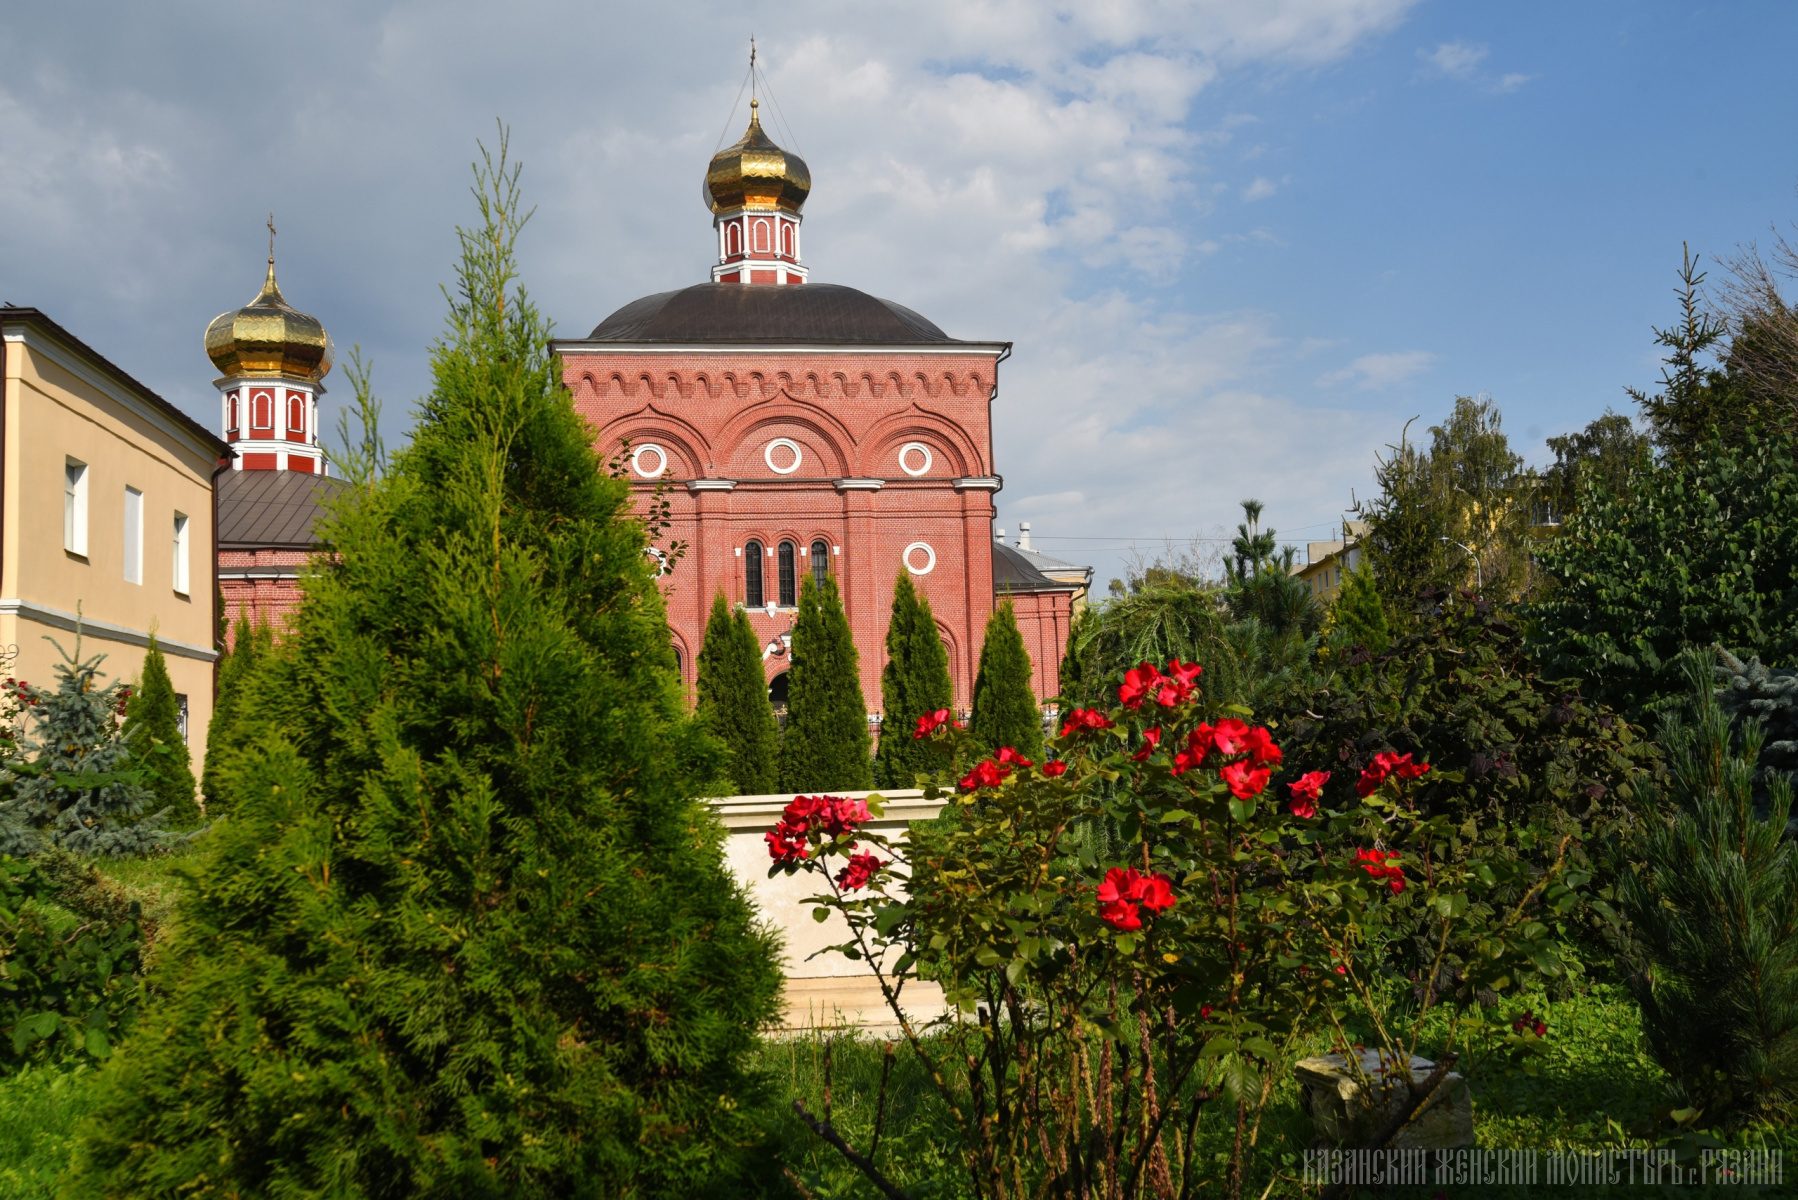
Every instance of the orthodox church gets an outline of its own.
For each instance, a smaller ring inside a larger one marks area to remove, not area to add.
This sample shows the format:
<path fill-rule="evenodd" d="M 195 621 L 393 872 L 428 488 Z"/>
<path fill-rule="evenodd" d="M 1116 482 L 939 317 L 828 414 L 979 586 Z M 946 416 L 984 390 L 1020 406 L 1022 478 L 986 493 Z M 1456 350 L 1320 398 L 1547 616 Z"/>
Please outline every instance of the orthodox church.
<path fill-rule="evenodd" d="M 762 641 L 771 697 L 782 708 L 801 576 L 836 577 L 860 655 L 863 693 L 870 713 L 881 711 L 879 679 L 894 583 L 902 570 L 929 599 L 948 653 L 958 708 L 970 706 L 985 626 L 998 596 L 1012 600 L 1034 665 L 1037 696 L 1053 697 L 1073 606 L 1091 573 L 995 538 L 993 499 L 1002 482 L 992 458 L 991 407 L 1010 342 L 955 339 L 913 309 L 849 287 L 812 281 L 802 256 L 803 209 L 812 185 L 805 162 L 766 135 L 754 97 L 742 139 L 713 156 L 703 184 L 718 254 L 708 281 L 635 299 L 580 338 L 553 342 L 574 407 L 591 423 L 603 458 L 620 459 L 645 511 L 660 496 L 669 504 L 667 538 L 688 548 L 661 576 L 682 681 L 691 690 L 708 613 L 716 593 L 747 609 Z M 331 342 L 319 321 L 288 306 L 276 283 L 272 247 L 265 285 L 249 306 L 217 317 L 206 334 L 206 350 L 217 369 L 224 432 L 237 457 L 219 485 L 219 584 L 228 620 L 243 614 L 279 627 L 298 599 L 297 574 L 312 551 L 320 501 L 335 487 L 318 444 L 317 402 L 331 364 Z"/>

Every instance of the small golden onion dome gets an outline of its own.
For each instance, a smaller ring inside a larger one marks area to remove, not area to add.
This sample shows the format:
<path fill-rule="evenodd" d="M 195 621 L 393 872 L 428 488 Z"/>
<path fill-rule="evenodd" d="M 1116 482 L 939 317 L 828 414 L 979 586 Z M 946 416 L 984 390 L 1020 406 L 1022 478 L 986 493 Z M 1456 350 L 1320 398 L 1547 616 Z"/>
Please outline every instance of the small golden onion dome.
<path fill-rule="evenodd" d="M 759 120 L 759 101 L 752 99 L 749 125 L 743 139 L 713 156 L 705 180 L 705 199 L 714 213 L 743 208 L 768 211 L 779 209 L 798 214 L 810 192 L 811 180 L 806 163 L 797 155 L 779 147 L 765 134 Z"/>
<path fill-rule="evenodd" d="M 333 361 L 333 344 L 318 319 L 294 309 L 284 299 L 277 284 L 272 256 L 261 292 L 245 307 L 221 314 L 210 323 L 205 334 L 205 352 L 223 376 L 283 376 L 317 381 L 330 371 Z"/>

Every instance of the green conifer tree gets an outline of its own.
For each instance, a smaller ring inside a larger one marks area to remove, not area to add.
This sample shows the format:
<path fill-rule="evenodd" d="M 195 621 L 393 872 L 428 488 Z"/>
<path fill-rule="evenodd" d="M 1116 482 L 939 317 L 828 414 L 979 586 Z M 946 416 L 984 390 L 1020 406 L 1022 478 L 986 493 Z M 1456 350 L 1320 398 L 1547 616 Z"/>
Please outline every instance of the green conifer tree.
<path fill-rule="evenodd" d="M 1364 558 L 1360 565 L 1344 573 L 1342 585 L 1335 600 L 1335 628 L 1348 646 L 1360 646 L 1373 653 L 1383 653 L 1391 645 L 1391 634 L 1371 565 Z"/>
<path fill-rule="evenodd" d="M 1746 1115 L 1787 1115 L 1798 1098 L 1798 845 L 1786 832 L 1793 805 L 1792 779 L 1781 771 L 1768 773 L 1765 815 L 1756 812 L 1755 766 L 1765 731 L 1754 721 L 1732 736 L 1731 721 L 1712 691 L 1702 654 L 1689 653 L 1681 658 L 1692 688 L 1691 719 L 1664 718 L 1659 741 L 1669 749 L 1666 782 L 1641 788 L 1642 831 L 1627 856 L 1634 868 L 1620 874 L 1619 896 L 1632 943 L 1630 982 L 1640 1005 L 1649 1048 L 1689 1100 L 1711 1121 Z"/>
<path fill-rule="evenodd" d="M 56 846 L 84 856 L 141 854 L 167 841 L 168 809 L 150 812 L 156 798 L 145 785 L 135 751 L 144 731 L 123 727 L 129 690 L 120 680 L 102 684 L 98 670 L 106 655 L 81 659 L 81 637 L 78 626 L 72 654 L 53 641 L 63 661 L 56 665 L 57 687 L 50 689 L 21 682 L 13 687 L 28 712 L 29 729 L 19 740 L 20 759 L 9 765 L 15 777 L 12 798 L 0 804 L 0 853 L 23 857 Z"/>
<path fill-rule="evenodd" d="M 157 994 L 127 1053 L 113 1058 L 71 1187 L 111 1197 L 160 1197 L 195 1189 L 223 1196 L 582 1197 L 743 1195 L 758 1147 L 756 1031 L 775 1014 L 780 979 L 773 946 L 722 862 L 719 827 L 693 791 L 718 776 L 718 747 L 684 711 L 666 618 L 627 481 L 608 473 L 546 347 L 550 330 L 514 278 L 514 243 L 524 219 L 502 136 L 500 155 L 475 164 L 482 221 L 461 232 L 459 279 L 412 440 L 378 479 L 350 479 L 324 530 L 334 558 L 306 579 L 294 623 L 243 699 L 258 731 L 219 766 L 230 812 L 183 892 L 181 950 L 158 963 Z"/>
<path fill-rule="evenodd" d="M 871 743 L 860 680 L 858 655 L 841 601 L 835 576 L 827 574 L 820 588 L 808 572 L 803 582 L 791 650 L 787 722 L 781 742 L 779 778 L 782 792 L 864 791 L 872 787 Z"/>
<path fill-rule="evenodd" d="M 924 714 L 951 707 L 954 688 L 949 674 L 948 659 L 928 599 L 918 592 L 908 571 L 898 573 L 886 642 L 887 662 L 882 672 L 883 717 L 874 773 L 875 786 L 885 788 L 914 788 L 918 774 L 931 774 L 941 766 L 938 754 L 914 737 L 918 719 Z"/>
<path fill-rule="evenodd" d="M 721 591 L 715 598 L 697 664 L 697 713 L 707 728 L 727 748 L 729 777 L 738 794 L 756 795 L 775 792 L 777 780 L 779 733 L 768 694 L 759 643 L 745 612 L 731 609 Z"/>
<path fill-rule="evenodd" d="M 237 719 L 241 697 L 259 662 L 271 655 L 273 650 L 272 630 L 265 622 L 253 624 L 241 613 L 235 624 L 229 648 L 220 657 L 215 676 L 214 708 L 208 726 L 208 740 L 202 772 L 202 794 L 208 813 L 215 815 L 223 810 L 223 799 L 219 781 L 220 766 L 237 743 L 239 730 Z"/>
<path fill-rule="evenodd" d="M 144 782 L 155 798 L 154 807 L 168 810 L 171 825 L 190 826 L 199 822 L 196 788 L 187 744 L 181 733 L 179 706 L 162 652 L 152 633 L 137 684 L 126 706 L 127 727 L 139 727 L 135 735 L 136 754 L 145 772 Z"/>
<path fill-rule="evenodd" d="M 975 687 L 971 729 L 977 744 L 990 753 L 1005 745 L 1034 760 L 1041 760 L 1043 748 L 1042 716 L 1032 685 L 1032 665 L 1016 622 L 1013 606 L 1008 599 L 998 606 L 987 624 Z"/>

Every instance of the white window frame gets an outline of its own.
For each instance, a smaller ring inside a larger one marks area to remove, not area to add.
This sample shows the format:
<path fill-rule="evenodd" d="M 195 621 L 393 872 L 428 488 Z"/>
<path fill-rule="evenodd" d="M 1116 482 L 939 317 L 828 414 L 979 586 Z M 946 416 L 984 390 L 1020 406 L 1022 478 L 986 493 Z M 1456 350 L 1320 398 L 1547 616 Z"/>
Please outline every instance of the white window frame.
<path fill-rule="evenodd" d="M 187 515 L 176 511 L 173 517 L 173 591 L 186 597 L 190 592 L 189 547 L 191 521 Z"/>
<path fill-rule="evenodd" d="M 64 549 L 70 553 L 85 557 L 88 551 L 88 482 L 90 473 L 87 464 L 72 458 L 65 458 Z"/>
<path fill-rule="evenodd" d="M 123 535 L 123 576 L 126 582 L 142 586 L 143 579 L 143 491 L 127 485 L 124 490 Z"/>

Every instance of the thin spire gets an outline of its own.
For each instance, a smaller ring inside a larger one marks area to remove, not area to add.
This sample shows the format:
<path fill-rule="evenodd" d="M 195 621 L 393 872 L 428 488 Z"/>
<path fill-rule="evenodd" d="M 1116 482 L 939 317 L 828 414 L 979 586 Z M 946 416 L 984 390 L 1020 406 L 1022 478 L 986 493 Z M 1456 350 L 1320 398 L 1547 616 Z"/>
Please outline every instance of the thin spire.
<path fill-rule="evenodd" d="M 272 267 L 274 263 L 274 244 L 277 231 L 273 219 L 273 215 L 271 211 L 268 217 L 267 226 L 269 234 L 268 264 Z"/>

